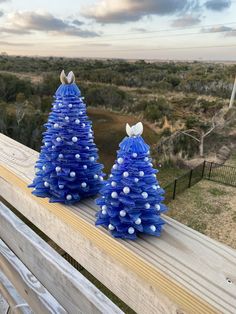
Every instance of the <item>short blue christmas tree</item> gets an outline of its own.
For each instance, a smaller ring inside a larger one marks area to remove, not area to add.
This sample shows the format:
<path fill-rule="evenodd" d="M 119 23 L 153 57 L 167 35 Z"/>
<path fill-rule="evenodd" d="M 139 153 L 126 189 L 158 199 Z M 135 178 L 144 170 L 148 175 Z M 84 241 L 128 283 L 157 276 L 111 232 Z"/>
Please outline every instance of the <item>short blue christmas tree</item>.
<path fill-rule="evenodd" d="M 101 209 L 96 215 L 97 216 L 96 225 L 101 225 L 109 229 L 114 237 L 132 239 L 136 239 L 138 234 L 144 233 L 156 236 L 160 236 L 164 222 L 160 215 L 167 210 L 166 206 L 162 203 L 164 191 L 160 186 L 156 178 L 157 170 L 153 168 L 150 156 L 149 147 L 144 141 L 141 135 L 143 131 L 143 126 L 140 122 L 131 128 L 127 123 L 126 129 L 128 136 L 124 138 L 120 144 L 120 148 L 116 162 L 113 166 L 110 176 L 105 186 L 101 189 L 100 193 L 102 197 L 96 200 Z"/>
<path fill-rule="evenodd" d="M 36 176 L 30 187 L 34 187 L 33 194 L 40 197 L 49 197 L 50 202 L 59 202 L 67 204 L 71 204 L 76 202 L 83 198 L 95 195 L 101 189 L 104 174 L 102 172 L 103 165 L 97 162 L 98 158 L 98 150 L 94 142 L 94 138 L 92 128 L 92 124 L 86 113 L 86 106 L 81 97 L 81 93 L 75 82 L 74 72 L 70 72 L 67 77 L 63 70 L 60 77 L 62 83 L 56 91 L 55 98 L 51 112 L 49 116 L 48 121 L 45 125 L 47 130 L 43 134 L 43 144 L 36 166 L 37 171 Z"/>

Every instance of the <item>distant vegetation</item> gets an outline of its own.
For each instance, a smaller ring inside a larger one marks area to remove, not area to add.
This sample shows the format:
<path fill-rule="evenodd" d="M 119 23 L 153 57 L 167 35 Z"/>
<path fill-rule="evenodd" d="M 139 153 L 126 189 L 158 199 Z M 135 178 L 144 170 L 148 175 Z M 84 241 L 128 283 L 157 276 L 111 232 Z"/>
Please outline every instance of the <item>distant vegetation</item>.
<path fill-rule="evenodd" d="M 119 60 L 93 60 L 58 58 L 13 57 L 2 55 L 0 59 L 0 131 L 14 138 L 35 149 L 39 149 L 43 125 L 51 108 L 52 96 L 59 84 L 59 73 L 64 68 L 66 72 L 73 70 L 77 78 L 82 93 L 88 106 L 105 108 L 138 116 L 153 124 L 159 135 L 166 137 L 176 130 L 191 128 L 197 124 L 207 125 L 214 114 L 227 104 L 232 88 L 234 77 L 236 73 L 236 65 L 215 64 L 195 62 L 190 63 L 184 62 L 172 62 L 148 63 L 144 61 L 130 62 Z M 198 151 L 191 139 L 181 137 L 175 149 L 176 153 L 183 150 L 190 152 L 186 155 L 194 155 Z"/>

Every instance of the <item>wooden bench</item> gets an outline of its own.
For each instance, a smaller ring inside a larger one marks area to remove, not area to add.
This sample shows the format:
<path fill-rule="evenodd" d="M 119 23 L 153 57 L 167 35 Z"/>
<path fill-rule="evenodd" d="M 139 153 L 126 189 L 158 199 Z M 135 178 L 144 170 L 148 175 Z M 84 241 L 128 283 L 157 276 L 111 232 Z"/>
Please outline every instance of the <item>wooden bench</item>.
<path fill-rule="evenodd" d="M 95 214 L 98 209 L 92 199 L 81 202 L 74 206 L 64 206 L 60 204 L 50 204 L 48 200 L 35 197 L 27 187 L 34 177 L 34 164 L 38 157 L 38 153 L 3 135 L 0 135 L 0 195 L 65 251 L 122 300 L 138 313 L 152 314 L 165 313 L 231 313 L 236 314 L 236 251 L 193 230 L 165 216 L 167 224 L 161 238 L 143 236 L 136 242 L 113 239 L 105 229 L 94 227 Z"/>
<path fill-rule="evenodd" d="M 1 282 L 0 291 L 9 301 L 11 306 L 18 305 L 24 313 L 29 313 L 31 308 L 34 313 L 115 313 L 124 313 L 118 308 L 111 301 L 83 276 L 66 261 L 63 258 L 4 205 L 0 202 L 0 267 L 1 271 L 0 276 Z M 14 291 L 12 284 L 22 297 L 19 297 Z"/>

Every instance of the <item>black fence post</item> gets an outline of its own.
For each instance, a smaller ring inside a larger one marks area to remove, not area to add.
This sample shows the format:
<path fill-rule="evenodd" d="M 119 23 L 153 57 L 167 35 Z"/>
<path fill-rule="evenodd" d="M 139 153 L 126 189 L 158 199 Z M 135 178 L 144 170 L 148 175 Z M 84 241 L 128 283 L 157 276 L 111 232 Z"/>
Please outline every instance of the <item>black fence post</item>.
<path fill-rule="evenodd" d="M 191 183 L 193 170 L 192 168 L 190 171 L 189 177 L 189 181 L 188 188 L 192 187 L 191 186 Z"/>
<path fill-rule="evenodd" d="M 173 196 L 173 200 L 174 200 L 176 195 L 176 191 L 177 179 L 175 179 L 174 183 Z"/>
<path fill-rule="evenodd" d="M 211 162 L 208 176 L 208 179 L 210 179 L 211 175 L 212 168 L 213 162 Z"/>
<path fill-rule="evenodd" d="M 202 176 L 201 176 L 203 179 L 204 175 L 206 163 L 206 160 L 204 160 L 202 170 Z"/>

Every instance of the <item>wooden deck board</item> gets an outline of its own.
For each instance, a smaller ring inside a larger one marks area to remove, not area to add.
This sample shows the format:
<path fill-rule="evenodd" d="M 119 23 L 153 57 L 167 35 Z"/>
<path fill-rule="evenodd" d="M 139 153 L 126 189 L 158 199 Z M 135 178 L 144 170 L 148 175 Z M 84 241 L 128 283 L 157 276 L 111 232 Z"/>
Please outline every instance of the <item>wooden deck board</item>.
<path fill-rule="evenodd" d="M 175 313 L 180 310 L 189 313 L 236 313 L 236 251 L 201 234 L 165 216 L 167 223 L 161 238 L 148 237 L 144 236 L 136 242 L 112 239 L 105 229 L 94 227 L 96 207 L 91 199 L 70 207 L 57 204 L 50 204 L 47 199 L 42 199 L 32 196 L 27 184 L 33 179 L 34 173 L 33 167 L 38 155 L 37 153 L 3 135 L 0 135 L 0 188 L 0 194 L 60 246 L 132 308 L 139 313 Z M 228 283 L 228 277 L 232 283 Z"/>

